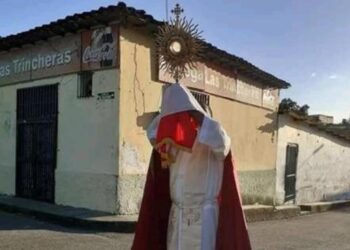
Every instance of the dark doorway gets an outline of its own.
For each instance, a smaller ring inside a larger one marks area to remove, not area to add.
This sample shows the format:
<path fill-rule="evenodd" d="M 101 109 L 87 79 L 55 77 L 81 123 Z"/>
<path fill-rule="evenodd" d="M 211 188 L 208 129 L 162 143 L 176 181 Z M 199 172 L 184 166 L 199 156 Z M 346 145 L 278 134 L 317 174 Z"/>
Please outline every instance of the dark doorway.
<path fill-rule="evenodd" d="M 17 90 L 17 132 L 16 179 L 16 195 L 20 197 L 50 202 L 54 202 L 55 180 L 54 174 L 56 166 L 57 144 L 57 126 L 58 104 L 58 84 L 22 89 Z"/>
<path fill-rule="evenodd" d="M 297 167 L 298 149 L 298 145 L 296 144 L 289 144 L 287 147 L 286 157 L 285 178 L 285 201 L 295 200 L 296 194 L 296 173 Z"/>

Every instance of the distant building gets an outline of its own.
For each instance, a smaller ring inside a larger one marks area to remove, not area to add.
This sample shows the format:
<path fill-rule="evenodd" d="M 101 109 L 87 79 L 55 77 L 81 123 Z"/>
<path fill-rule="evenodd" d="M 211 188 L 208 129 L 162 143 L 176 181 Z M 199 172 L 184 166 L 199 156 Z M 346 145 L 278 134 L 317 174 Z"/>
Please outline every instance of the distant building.
<path fill-rule="evenodd" d="M 141 10 L 136 10 L 121 3 L 116 6 L 111 6 L 94 11 L 77 14 L 25 32 L 0 39 L 0 193 L 77 207 L 81 207 L 119 214 L 134 214 L 138 211 L 151 151 L 151 147 L 146 137 L 146 129 L 150 121 L 159 108 L 163 88 L 170 77 L 159 69 L 154 41 L 154 33 L 161 23 Z M 280 88 L 287 88 L 289 84 L 261 70 L 244 60 L 219 49 L 208 43 L 204 52 L 206 59 L 198 64 L 198 69 L 190 72 L 183 82 L 193 90 L 196 97 L 210 105 L 215 118 L 221 122 L 232 138 L 234 152 L 239 172 L 244 203 L 273 203 L 275 187 L 277 139 L 277 112 Z"/>
<path fill-rule="evenodd" d="M 333 124 L 333 117 L 320 115 L 306 116 L 301 116 L 291 112 L 279 115 L 277 170 L 276 204 L 293 203 L 299 204 L 322 201 L 329 201 L 346 199 L 350 199 L 350 128 L 340 124 Z"/>
<path fill-rule="evenodd" d="M 320 114 L 316 114 L 318 115 L 309 115 L 307 118 L 307 119 L 309 123 L 322 124 L 333 124 L 334 120 L 333 116 L 328 116 Z"/>

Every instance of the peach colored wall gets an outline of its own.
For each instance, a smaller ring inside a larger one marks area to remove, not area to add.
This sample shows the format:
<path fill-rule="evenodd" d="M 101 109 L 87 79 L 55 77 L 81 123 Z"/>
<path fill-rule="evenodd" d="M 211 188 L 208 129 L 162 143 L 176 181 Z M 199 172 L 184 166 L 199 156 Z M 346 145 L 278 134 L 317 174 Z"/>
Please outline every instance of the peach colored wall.
<path fill-rule="evenodd" d="M 146 129 L 152 117 L 152 113 L 159 110 L 163 85 L 157 81 L 157 73 L 154 41 L 151 36 L 140 29 L 132 28 L 120 28 L 120 49 L 121 53 L 120 70 L 120 97 L 119 158 L 119 167 L 118 202 L 121 213 L 129 214 L 138 212 L 139 203 L 142 193 L 145 174 L 147 170 L 151 151 L 151 147 L 146 136 Z M 211 95 L 210 100 L 215 118 L 221 122 L 232 138 L 233 144 L 233 150 L 241 177 L 241 183 L 243 196 L 248 198 L 244 200 L 248 203 L 259 201 L 264 202 L 272 202 L 274 193 L 274 184 L 276 157 L 276 108 L 271 110 Z M 241 78 L 239 80 L 249 84 L 249 80 Z"/>

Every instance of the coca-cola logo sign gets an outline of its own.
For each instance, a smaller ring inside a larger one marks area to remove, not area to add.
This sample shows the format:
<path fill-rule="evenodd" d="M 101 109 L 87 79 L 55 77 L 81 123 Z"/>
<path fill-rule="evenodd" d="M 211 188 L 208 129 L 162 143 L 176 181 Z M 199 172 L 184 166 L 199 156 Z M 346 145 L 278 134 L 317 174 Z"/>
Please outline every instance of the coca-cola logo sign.
<path fill-rule="evenodd" d="M 82 57 L 83 69 L 86 70 L 98 69 L 106 67 L 112 67 L 116 66 L 117 58 L 117 41 L 118 37 L 117 28 L 114 26 L 110 26 L 101 28 L 86 32 L 83 34 L 82 39 L 83 46 Z"/>
<path fill-rule="evenodd" d="M 83 57 L 83 63 L 87 63 L 96 62 L 94 63 L 105 61 L 111 61 L 114 59 L 115 55 L 115 44 L 113 43 L 106 43 L 108 44 L 104 44 L 100 47 L 94 48 L 90 46 L 89 46 L 84 50 Z"/>

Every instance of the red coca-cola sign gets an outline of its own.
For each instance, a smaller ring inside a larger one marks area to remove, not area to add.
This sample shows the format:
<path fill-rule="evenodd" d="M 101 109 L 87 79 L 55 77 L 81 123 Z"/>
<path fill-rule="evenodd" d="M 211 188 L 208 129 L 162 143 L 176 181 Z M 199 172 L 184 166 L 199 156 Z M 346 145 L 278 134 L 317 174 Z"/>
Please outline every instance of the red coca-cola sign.
<path fill-rule="evenodd" d="M 117 24 L 109 26 L 88 31 L 83 32 L 82 37 L 82 70 L 95 70 L 104 68 L 109 67 L 117 67 L 119 58 L 118 55 L 118 44 L 119 32 Z"/>

